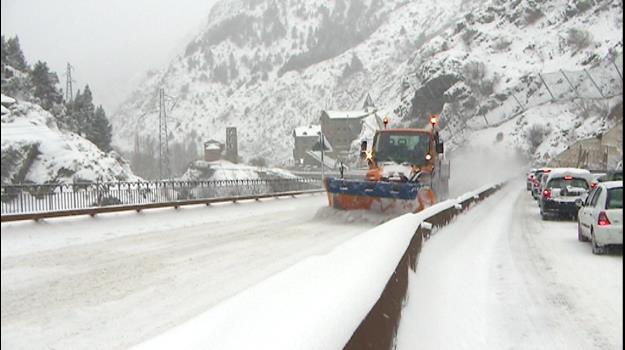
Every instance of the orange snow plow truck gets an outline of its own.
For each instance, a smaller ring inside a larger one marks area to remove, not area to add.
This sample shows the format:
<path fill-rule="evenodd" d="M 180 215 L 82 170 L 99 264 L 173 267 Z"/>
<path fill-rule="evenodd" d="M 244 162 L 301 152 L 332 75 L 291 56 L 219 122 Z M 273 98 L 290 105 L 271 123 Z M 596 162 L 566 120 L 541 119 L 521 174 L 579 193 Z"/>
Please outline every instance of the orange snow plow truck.
<path fill-rule="evenodd" d="M 421 129 L 404 128 L 400 129 L 387 129 L 388 119 L 384 117 L 384 129 L 376 131 L 370 152 L 365 141 L 361 142 L 361 157 L 367 160 L 369 168 L 365 180 L 350 180 L 341 178 L 325 177 L 324 182 L 330 207 L 346 210 L 356 210 L 363 209 L 386 213 L 418 212 L 447 197 L 450 172 L 450 162 L 444 158 L 443 141 L 439 138 L 438 127 L 438 115 L 431 115 L 428 127 Z"/>

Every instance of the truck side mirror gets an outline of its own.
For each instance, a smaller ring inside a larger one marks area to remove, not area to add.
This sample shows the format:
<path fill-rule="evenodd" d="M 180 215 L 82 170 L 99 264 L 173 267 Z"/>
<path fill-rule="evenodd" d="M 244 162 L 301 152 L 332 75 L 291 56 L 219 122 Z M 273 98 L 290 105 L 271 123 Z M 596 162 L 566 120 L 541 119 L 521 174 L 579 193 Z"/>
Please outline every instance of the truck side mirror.
<path fill-rule="evenodd" d="M 444 152 L 444 148 L 443 141 L 441 140 L 436 143 L 436 152 L 439 154 L 443 154 Z"/>
<path fill-rule="evenodd" d="M 361 159 L 366 159 L 367 155 L 366 156 L 367 146 L 367 141 L 362 141 L 360 147 L 360 155 Z"/>

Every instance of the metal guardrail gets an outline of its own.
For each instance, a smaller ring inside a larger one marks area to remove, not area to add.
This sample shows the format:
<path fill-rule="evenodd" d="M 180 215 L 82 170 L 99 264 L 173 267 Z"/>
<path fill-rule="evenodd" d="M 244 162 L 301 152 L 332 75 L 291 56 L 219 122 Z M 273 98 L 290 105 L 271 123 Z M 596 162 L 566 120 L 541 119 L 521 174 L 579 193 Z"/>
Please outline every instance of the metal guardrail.
<path fill-rule="evenodd" d="M 134 206 L 139 207 L 147 205 L 179 203 L 198 201 L 202 203 L 209 199 L 222 198 L 256 198 L 262 195 L 321 189 L 322 187 L 320 180 L 301 178 L 292 179 L 261 179 L 239 180 L 194 181 L 123 182 L 105 183 L 44 184 L 40 185 L 1 185 L 1 206 L 2 222 L 6 215 L 54 212 L 107 207 L 114 206 Z"/>

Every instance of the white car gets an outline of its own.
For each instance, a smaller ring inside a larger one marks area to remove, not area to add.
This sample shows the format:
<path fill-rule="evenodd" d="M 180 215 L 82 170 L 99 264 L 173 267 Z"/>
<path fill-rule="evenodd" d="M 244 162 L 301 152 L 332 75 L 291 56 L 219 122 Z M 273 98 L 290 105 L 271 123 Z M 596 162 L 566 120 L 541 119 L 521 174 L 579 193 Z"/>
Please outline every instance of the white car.
<path fill-rule="evenodd" d="M 604 254 L 606 246 L 613 245 L 623 245 L 623 228 L 622 224 L 623 212 L 623 181 L 610 181 L 598 184 L 582 203 L 581 199 L 576 203 L 580 208 L 578 214 L 578 240 L 583 241 L 591 241 L 593 254 Z"/>

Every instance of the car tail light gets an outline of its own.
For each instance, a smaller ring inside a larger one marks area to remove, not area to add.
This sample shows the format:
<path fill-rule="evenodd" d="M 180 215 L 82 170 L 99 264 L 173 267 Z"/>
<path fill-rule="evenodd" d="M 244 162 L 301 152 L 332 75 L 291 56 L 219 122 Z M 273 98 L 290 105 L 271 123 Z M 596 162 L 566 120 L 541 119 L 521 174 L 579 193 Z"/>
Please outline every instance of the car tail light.
<path fill-rule="evenodd" d="M 598 219 L 598 225 L 601 226 L 606 226 L 611 224 L 611 223 L 608 218 L 606 213 L 603 211 L 602 210 L 599 214 Z"/>
<path fill-rule="evenodd" d="M 551 190 L 548 188 L 543 191 L 543 197 L 546 199 L 550 199 L 551 197 Z"/>
<path fill-rule="evenodd" d="M 593 189 L 597 187 L 597 182 L 592 182 L 591 185 L 591 189 Z"/>
<path fill-rule="evenodd" d="M 571 176 L 564 176 L 564 180 L 571 180 L 574 178 Z"/>

